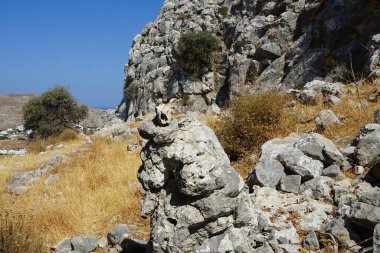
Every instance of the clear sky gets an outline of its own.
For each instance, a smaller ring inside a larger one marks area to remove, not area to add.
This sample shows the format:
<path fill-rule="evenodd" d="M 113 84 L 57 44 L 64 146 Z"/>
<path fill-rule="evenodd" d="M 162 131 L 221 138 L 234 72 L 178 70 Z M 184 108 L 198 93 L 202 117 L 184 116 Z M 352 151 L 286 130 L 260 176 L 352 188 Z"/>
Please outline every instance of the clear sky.
<path fill-rule="evenodd" d="M 124 65 L 128 59 L 128 53 L 133 39 L 147 23 L 155 20 L 163 4 L 163 0 L 0 0 L 0 94 L 19 93 L 41 93 L 57 84 L 67 86 L 74 96 L 82 103 L 95 107 L 115 107 L 121 101 L 124 73 Z"/>

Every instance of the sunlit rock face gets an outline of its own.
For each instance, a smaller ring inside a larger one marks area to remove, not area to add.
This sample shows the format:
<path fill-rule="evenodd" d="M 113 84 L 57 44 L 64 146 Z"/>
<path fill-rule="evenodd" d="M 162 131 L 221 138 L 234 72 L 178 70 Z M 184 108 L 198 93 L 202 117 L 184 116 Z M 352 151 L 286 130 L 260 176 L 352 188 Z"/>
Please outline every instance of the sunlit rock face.
<path fill-rule="evenodd" d="M 192 1 L 176 0 L 166 0 L 156 21 L 147 25 L 135 38 L 129 54 L 129 60 L 125 67 L 124 98 L 119 108 L 120 115 L 127 119 L 133 119 L 154 111 L 156 106 L 175 98 L 175 111 L 205 111 L 212 105 L 222 105 L 231 98 L 248 91 L 276 89 L 284 90 L 296 88 L 301 90 L 306 83 L 316 79 L 332 83 L 348 80 L 352 71 L 361 73 L 365 76 L 378 77 L 380 73 L 379 61 L 380 49 L 380 27 L 377 21 L 380 13 L 380 5 L 375 1 L 350 0 L 346 1 L 329 0 L 325 1 L 283 0 L 272 1 L 254 0 L 196 0 Z M 194 80 L 184 71 L 176 58 L 175 48 L 182 34 L 188 31 L 203 31 L 212 31 L 220 40 L 219 49 L 211 64 L 203 70 L 199 80 Z"/>

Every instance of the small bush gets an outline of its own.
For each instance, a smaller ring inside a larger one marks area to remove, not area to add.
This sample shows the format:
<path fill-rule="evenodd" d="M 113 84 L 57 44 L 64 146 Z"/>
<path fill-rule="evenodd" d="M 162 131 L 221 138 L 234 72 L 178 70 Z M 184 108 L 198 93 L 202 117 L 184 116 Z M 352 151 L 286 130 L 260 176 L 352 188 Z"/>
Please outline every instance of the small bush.
<path fill-rule="evenodd" d="M 222 117 L 219 123 L 215 130 L 217 136 L 222 145 L 232 161 L 242 159 L 252 154 L 252 152 L 259 149 L 261 145 L 270 139 L 275 137 L 288 131 L 289 126 L 284 109 L 286 101 L 285 97 L 276 93 L 270 92 L 260 94 L 247 94 L 235 99 L 230 102 L 230 114 Z"/>
<path fill-rule="evenodd" d="M 14 217 L 6 212 L 2 212 L 0 215 L 0 253 L 18 253 L 22 252 L 33 253 L 37 253 L 42 252 L 43 248 L 43 241 L 41 237 L 34 232 L 33 228 L 25 223 L 25 217 Z"/>
<path fill-rule="evenodd" d="M 211 33 L 206 31 L 199 32 L 188 32 L 182 35 L 176 47 L 177 59 L 184 70 L 188 72 L 190 75 L 199 77 L 203 74 L 202 72 L 203 68 L 209 67 L 211 64 L 211 59 L 212 53 L 216 51 L 218 47 L 219 43 L 218 39 Z"/>
<path fill-rule="evenodd" d="M 63 132 L 64 129 L 69 128 L 73 128 L 78 121 L 85 118 L 88 112 L 88 108 L 83 105 L 79 105 L 67 89 L 60 86 L 58 86 L 38 96 L 33 98 L 23 107 L 23 115 L 24 125 L 26 129 L 30 129 L 34 131 L 34 136 L 45 138 L 52 136 L 56 136 Z"/>
<path fill-rule="evenodd" d="M 125 88 L 124 93 L 124 97 L 126 98 L 130 101 L 134 100 L 136 97 L 137 88 L 135 83 L 131 83 L 128 85 L 129 86 Z"/>
<path fill-rule="evenodd" d="M 223 17 L 227 17 L 228 15 L 229 8 L 227 6 L 223 6 L 219 8 L 219 12 Z"/>
<path fill-rule="evenodd" d="M 74 140 L 77 138 L 78 134 L 75 130 L 71 129 L 65 129 L 58 137 L 58 139 L 60 142 Z"/>

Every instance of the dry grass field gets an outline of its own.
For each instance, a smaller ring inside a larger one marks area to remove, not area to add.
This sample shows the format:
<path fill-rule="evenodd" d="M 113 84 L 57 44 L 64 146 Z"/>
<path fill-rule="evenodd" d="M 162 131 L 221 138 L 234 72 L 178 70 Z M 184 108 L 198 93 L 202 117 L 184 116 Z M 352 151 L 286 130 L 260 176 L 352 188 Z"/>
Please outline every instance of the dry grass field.
<path fill-rule="evenodd" d="M 135 224 L 140 238 L 147 238 L 148 222 L 140 218 L 140 203 L 141 197 L 136 176 L 137 171 L 140 165 L 139 151 L 127 152 L 127 144 L 135 139 L 128 141 L 118 141 L 101 138 L 94 138 L 93 143 L 87 152 L 73 154 L 69 162 L 57 166 L 46 174 L 39 182 L 33 184 L 31 188 L 27 193 L 20 196 L 13 196 L 6 193 L 6 186 L 15 170 L 0 169 L 0 213 L 10 213 L 14 220 L 25 219 L 25 223 L 35 231 L 34 238 L 44 238 L 44 252 L 49 252 L 49 247 L 66 237 L 78 235 L 104 235 L 115 225 L 120 223 Z M 39 163 L 46 162 L 52 151 L 48 151 L 44 156 L 32 153 L 22 157 L 0 157 L 0 163 L 11 169 L 14 164 L 18 164 L 18 171 L 26 171 L 34 169 Z M 83 140 L 79 138 L 65 143 L 68 148 L 59 152 L 66 153 L 71 149 L 83 145 Z M 47 176 L 60 172 L 60 178 L 57 182 L 46 185 L 44 182 Z"/>

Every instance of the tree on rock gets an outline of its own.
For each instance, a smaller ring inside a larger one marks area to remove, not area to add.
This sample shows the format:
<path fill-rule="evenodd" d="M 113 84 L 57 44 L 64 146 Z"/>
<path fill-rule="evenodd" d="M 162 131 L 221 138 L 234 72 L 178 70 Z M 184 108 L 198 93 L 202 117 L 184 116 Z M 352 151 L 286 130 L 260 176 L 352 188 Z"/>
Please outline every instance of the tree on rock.
<path fill-rule="evenodd" d="M 39 96 L 32 98 L 23 108 L 23 119 L 25 128 L 30 129 L 34 131 L 34 135 L 43 138 L 58 135 L 63 132 L 64 129 L 73 128 L 78 121 L 85 118 L 88 112 L 88 108 L 84 105 L 80 105 L 66 88 L 61 86 L 57 86 Z"/>

